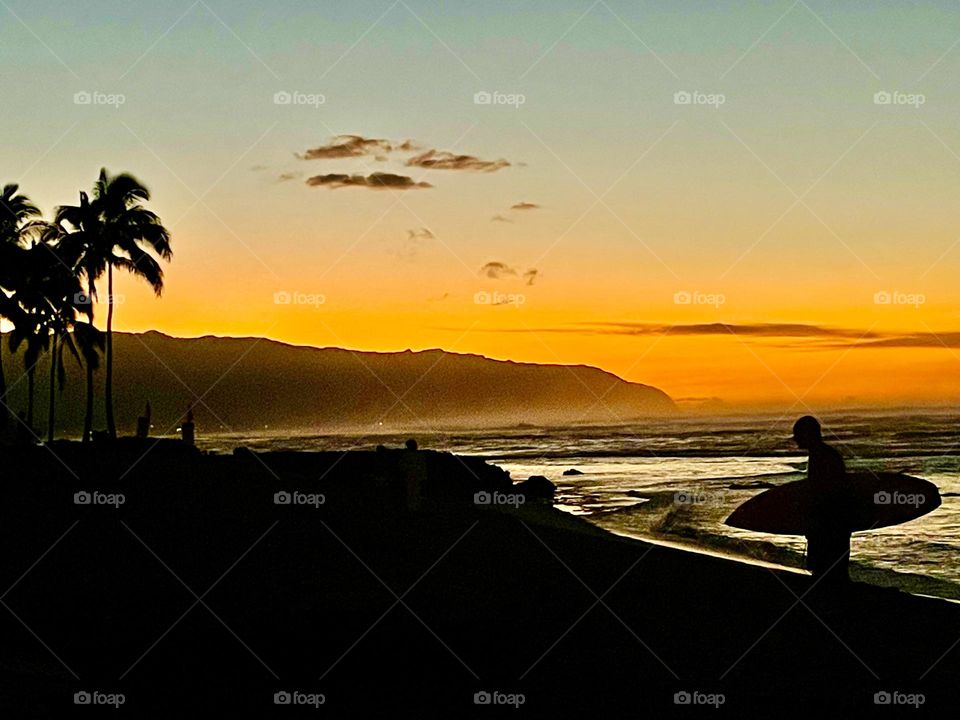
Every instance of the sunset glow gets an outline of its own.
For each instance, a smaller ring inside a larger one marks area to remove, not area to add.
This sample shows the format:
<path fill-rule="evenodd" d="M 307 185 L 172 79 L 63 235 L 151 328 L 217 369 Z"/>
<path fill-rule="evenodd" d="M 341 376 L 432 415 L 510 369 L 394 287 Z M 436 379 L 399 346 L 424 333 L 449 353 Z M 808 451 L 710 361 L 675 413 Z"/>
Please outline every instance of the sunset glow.
<path fill-rule="evenodd" d="M 4 181 L 18 182 L 42 208 L 71 203 L 102 166 L 143 177 L 175 241 L 162 303 L 144 286 L 121 275 L 116 329 L 198 335 L 262 336 L 298 344 L 383 351 L 436 348 L 523 361 L 596 365 L 630 380 L 655 385 L 691 408 L 715 398 L 714 409 L 955 402 L 960 391 L 960 293 L 955 278 L 960 265 L 955 191 L 960 181 L 960 132 L 956 125 L 955 7 L 929 2 L 905 16 L 897 4 L 881 4 L 867 16 L 837 4 L 736 5 L 692 16 L 693 3 L 615 4 L 550 3 L 549 16 L 532 7 L 476 9 L 483 21 L 418 3 L 330 5 L 320 15 L 296 3 L 274 8 L 250 2 L 153 7 L 133 14 L 123 3 L 96 2 L 68 8 L 43 0 L 0 11 L 0 54 L 16 61 L 30 84 L 5 74 L 0 89 L 18 113 L 8 116 L 0 158 Z M 787 332 L 743 328 L 787 324 L 809 328 Z"/>

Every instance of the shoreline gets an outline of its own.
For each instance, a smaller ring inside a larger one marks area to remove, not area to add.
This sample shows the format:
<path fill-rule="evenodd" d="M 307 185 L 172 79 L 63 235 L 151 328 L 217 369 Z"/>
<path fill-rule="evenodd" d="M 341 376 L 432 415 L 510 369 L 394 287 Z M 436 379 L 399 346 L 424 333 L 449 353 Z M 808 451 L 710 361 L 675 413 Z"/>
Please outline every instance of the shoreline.
<path fill-rule="evenodd" d="M 960 604 L 960 584 L 935 577 L 902 572 L 891 569 L 866 565 L 855 560 L 851 564 L 851 576 L 855 582 L 861 582 L 879 587 L 895 588 L 910 595 Z M 638 533 L 631 533 L 620 530 L 598 526 L 612 534 L 642 542 L 721 559 L 810 578 L 810 574 L 803 568 L 781 564 L 734 552 L 728 552 L 705 545 Z M 944 593 L 948 593 L 952 596 L 917 591 L 909 588 L 916 585 L 941 588 Z M 893 582 L 881 583 L 872 581 L 892 579 Z"/>

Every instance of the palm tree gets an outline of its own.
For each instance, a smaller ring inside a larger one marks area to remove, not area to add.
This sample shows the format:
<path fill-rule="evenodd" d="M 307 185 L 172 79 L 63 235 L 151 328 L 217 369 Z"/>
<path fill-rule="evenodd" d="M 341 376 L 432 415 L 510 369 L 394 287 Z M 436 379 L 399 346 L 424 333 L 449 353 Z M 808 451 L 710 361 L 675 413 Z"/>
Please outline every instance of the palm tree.
<path fill-rule="evenodd" d="M 105 344 L 103 333 L 94 326 L 94 302 L 97 298 L 96 281 L 106 269 L 106 255 L 97 252 L 97 242 L 102 226 L 99 210 L 89 201 L 87 193 L 80 191 L 80 205 L 74 206 L 61 206 L 57 208 L 54 222 L 60 234 L 58 245 L 66 262 L 72 266 L 84 287 L 82 295 L 76 298 L 76 304 L 87 317 L 87 321 L 73 326 L 73 338 L 82 357 L 86 378 L 86 398 L 82 442 L 88 442 L 92 437 L 92 430 L 94 407 L 94 374 L 100 367 L 99 353 L 104 351 Z"/>
<path fill-rule="evenodd" d="M 76 323 L 73 330 L 73 338 L 82 357 L 86 375 L 86 400 L 82 441 L 87 442 L 91 439 L 94 407 L 94 374 L 100 364 L 100 352 L 104 351 L 105 343 L 103 333 L 90 322 Z"/>
<path fill-rule="evenodd" d="M 73 309 L 69 310 L 64 309 L 51 320 L 51 345 L 50 356 L 51 362 L 49 388 L 48 423 L 48 442 L 53 442 L 55 430 L 55 397 L 58 392 L 62 394 L 66 378 L 66 372 L 64 364 L 64 350 L 69 350 L 80 365 L 82 362 L 74 340 L 74 336 L 69 330 L 75 320 Z"/>
<path fill-rule="evenodd" d="M 83 295 L 80 279 L 59 246 L 62 235 L 61 229 L 54 223 L 46 227 L 42 241 L 49 252 L 47 259 L 47 270 L 44 274 L 45 328 L 50 334 L 50 372 L 48 418 L 48 442 L 53 442 L 55 426 L 55 399 L 57 391 L 62 393 L 66 375 L 63 358 L 64 350 L 69 350 L 77 362 L 81 362 L 71 331 L 76 325 L 78 313 L 89 313 L 91 305 Z"/>
<path fill-rule="evenodd" d="M 11 346 L 15 350 L 25 341 L 24 361 L 28 378 L 28 400 L 27 425 L 33 428 L 36 367 L 40 357 L 47 350 L 50 354 L 50 375 L 48 411 L 48 441 L 53 441 L 55 425 L 55 399 L 58 388 L 61 392 L 65 381 L 64 350 L 69 350 L 79 362 L 79 356 L 70 333 L 79 313 L 88 312 L 86 304 L 77 304 L 83 298 L 80 280 L 59 244 L 62 237 L 61 229 L 55 224 L 37 221 L 30 226 L 31 244 L 23 250 L 22 282 L 11 297 L 23 314 L 15 325 L 11 338 Z"/>
<path fill-rule="evenodd" d="M 24 236 L 31 224 L 41 213 L 26 195 L 20 194 L 18 184 L 7 184 L 0 192 L 0 319 L 5 319 L 13 323 L 23 322 L 22 313 L 17 303 L 13 301 L 8 293 L 13 293 L 22 278 L 21 268 Z M 2 359 L 2 346 L 0 346 L 0 407 L 0 433 L 4 430 L 9 419 L 12 415 L 6 401 L 7 388 Z"/>
<path fill-rule="evenodd" d="M 17 352 L 22 344 L 26 345 L 23 357 L 24 367 L 27 378 L 28 395 L 26 419 L 26 424 L 32 434 L 34 432 L 35 380 L 36 370 L 40 357 L 49 347 L 50 336 L 45 324 L 45 320 L 41 315 L 37 307 L 31 307 L 34 297 L 26 297 L 34 294 L 28 290 L 21 290 L 17 295 L 17 301 L 24 310 L 19 323 L 15 324 L 10 339 L 10 347 L 12 352 Z"/>
<path fill-rule="evenodd" d="M 0 275 L 9 275 L 9 278 L 0 278 L 0 319 L 5 319 L 16 327 L 24 323 L 25 319 L 22 311 L 18 303 L 5 293 L 13 290 L 18 274 L 18 268 L 20 257 L 8 248 L 0 251 Z M 4 366 L 2 361 L 3 349 L 2 345 L 3 335 L 0 333 L 0 436 L 6 432 L 9 421 L 13 415 L 7 400 L 7 389 Z M 12 333 L 10 337 L 12 343 Z"/>
<path fill-rule="evenodd" d="M 115 306 L 114 297 L 114 268 L 122 269 L 147 281 L 159 297 L 163 289 L 163 271 L 154 254 L 167 261 L 171 260 L 170 235 L 157 216 L 142 204 L 150 199 L 149 191 L 133 176 L 125 173 L 110 176 L 104 168 L 93 188 L 92 199 L 82 192 L 79 205 L 60 207 L 57 212 L 58 223 L 67 223 L 73 230 L 64 242 L 69 245 L 70 253 L 79 252 L 79 268 L 85 280 L 87 293 L 92 300 L 97 298 L 96 281 L 107 272 L 107 317 L 105 343 L 105 407 L 107 430 L 112 438 L 116 438 L 116 427 L 113 409 L 113 354 L 112 331 Z"/>

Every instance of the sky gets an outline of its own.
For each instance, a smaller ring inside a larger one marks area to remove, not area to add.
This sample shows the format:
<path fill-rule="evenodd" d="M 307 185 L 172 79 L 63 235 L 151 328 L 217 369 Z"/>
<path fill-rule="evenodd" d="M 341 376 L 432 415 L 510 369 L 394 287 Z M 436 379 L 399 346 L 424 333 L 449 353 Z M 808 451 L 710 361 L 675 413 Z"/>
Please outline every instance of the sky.
<path fill-rule="evenodd" d="M 782 1 L 755 3 L 608 0 L 504 2 L 182 0 L 178 2 L 2 0 L 0 7 L 0 96 L 5 101 L 0 183 L 15 182 L 48 212 L 91 186 L 100 168 L 136 174 L 152 191 L 151 205 L 172 231 L 174 255 L 162 300 L 128 276 L 118 280 L 117 329 L 178 335 L 261 336 L 298 344 L 385 351 L 436 347 L 518 361 L 588 364 L 659 387 L 690 409 L 763 406 L 791 410 L 875 404 L 952 404 L 960 394 L 960 231 L 956 199 L 960 183 L 960 87 L 960 14 L 955 3 Z"/>

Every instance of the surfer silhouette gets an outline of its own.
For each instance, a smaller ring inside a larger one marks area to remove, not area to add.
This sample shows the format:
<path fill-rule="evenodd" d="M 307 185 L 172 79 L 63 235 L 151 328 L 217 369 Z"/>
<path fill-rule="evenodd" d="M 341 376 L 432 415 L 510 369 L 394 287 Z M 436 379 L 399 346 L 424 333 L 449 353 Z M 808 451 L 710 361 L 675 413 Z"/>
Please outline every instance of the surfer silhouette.
<path fill-rule="evenodd" d="M 808 478 L 813 490 L 809 495 L 809 506 L 804 510 L 808 520 L 806 565 L 814 577 L 825 587 L 835 587 L 848 581 L 851 532 L 848 520 L 849 516 L 846 498 L 845 465 L 842 457 L 838 451 L 824 442 L 820 423 L 813 416 L 803 416 L 793 426 L 794 439 L 798 446 L 808 452 Z"/>

